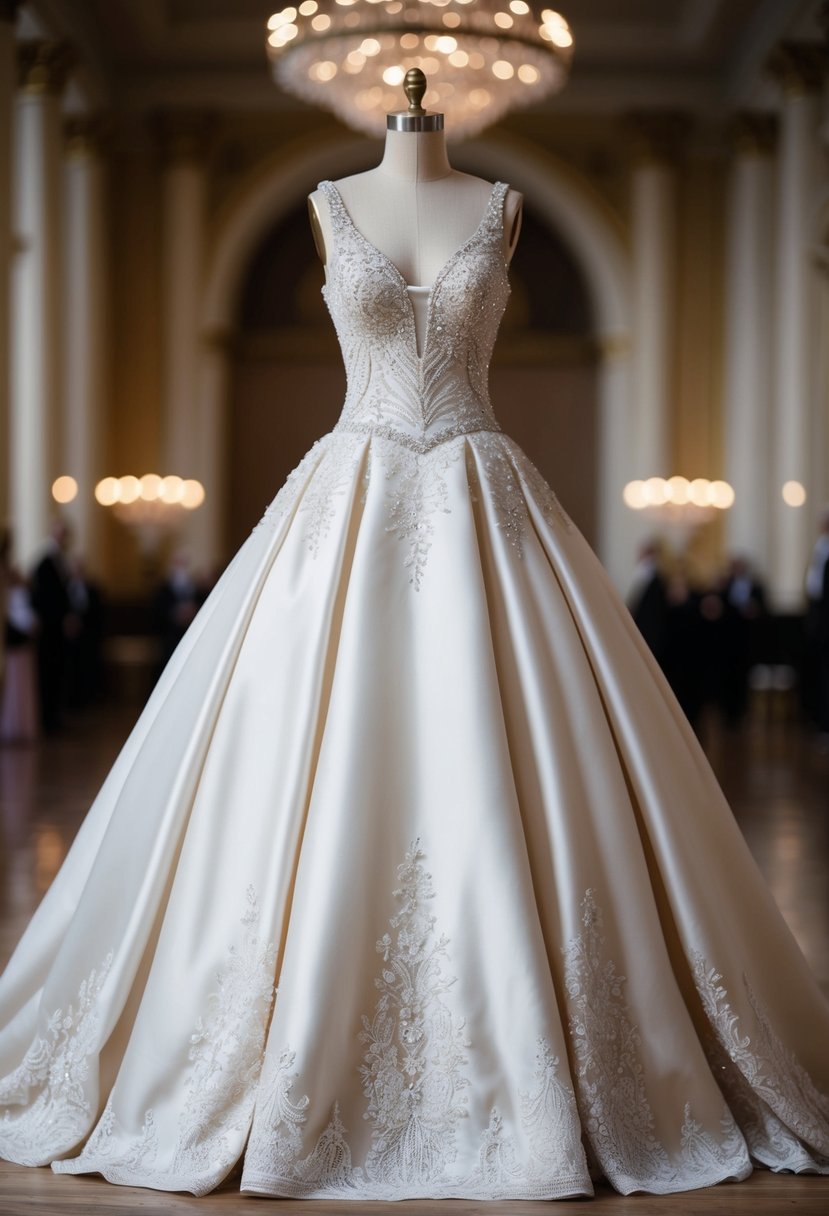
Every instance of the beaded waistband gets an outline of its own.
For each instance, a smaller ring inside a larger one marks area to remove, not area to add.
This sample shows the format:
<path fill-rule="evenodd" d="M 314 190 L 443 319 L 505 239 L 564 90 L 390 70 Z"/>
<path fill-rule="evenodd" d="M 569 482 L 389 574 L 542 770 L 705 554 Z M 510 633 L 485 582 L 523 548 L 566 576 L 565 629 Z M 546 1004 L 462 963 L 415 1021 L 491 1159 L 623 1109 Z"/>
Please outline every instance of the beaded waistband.
<path fill-rule="evenodd" d="M 487 433 L 502 433 L 502 428 L 496 424 L 485 426 L 468 423 L 446 428 L 435 435 L 421 438 L 384 423 L 370 423 L 350 422 L 343 424 L 339 424 L 334 427 L 334 432 L 340 433 L 344 432 L 362 435 L 369 437 L 376 436 L 402 445 L 419 454 L 424 454 L 441 445 L 460 436 Z"/>

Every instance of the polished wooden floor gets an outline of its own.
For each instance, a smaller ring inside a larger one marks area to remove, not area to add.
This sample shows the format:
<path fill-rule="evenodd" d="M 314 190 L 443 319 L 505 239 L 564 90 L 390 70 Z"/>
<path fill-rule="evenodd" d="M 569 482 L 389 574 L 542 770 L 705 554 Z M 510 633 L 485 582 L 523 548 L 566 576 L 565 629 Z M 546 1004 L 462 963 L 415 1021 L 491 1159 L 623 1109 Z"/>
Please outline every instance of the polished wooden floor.
<path fill-rule="evenodd" d="M 736 734 L 722 732 L 711 722 L 705 735 L 706 748 L 753 853 L 824 991 L 829 995 L 829 753 L 784 714 L 765 715 L 760 708 L 749 727 Z M 28 1213 L 171 1213 L 200 1212 L 240 1214 L 262 1211 L 263 1202 L 306 1216 L 324 1213 L 393 1212 L 399 1216 L 502 1211 L 512 1216 L 554 1211 L 556 1216 L 585 1211 L 633 1216 L 775 1216 L 797 1212 L 829 1216 L 829 1179 L 755 1173 L 748 1182 L 668 1197 L 642 1196 L 624 1197 L 602 1190 L 593 1201 L 563 1201 L 558 1203 L 518 1202 L 491 1205 L 462 1201 L 343 1204 L 260 1199 L 238 1195 L 238 1177 L 203 1199 L 110 1185 L 99 1178 L 56 1176 L 47 1169 L 28 1169 L 0 1162 L 0 1216 Z M 0 747 L 0 965 L 4 964 L 38 902 L 56 872 L 87 809 L 132 723 L 128 710 L 106 710 L 73 721 L 62 735 L 33 747 Z"/>
<path fill-rule="evenodd" d="M 155 1216 L 266 1216 L 269 1211 L 292 1216 L 455 1216 L 558 1216 L 652 1216 L 825 1216 L 829 1213 L 829 1178 L 795 1177 L 756 1172 L 746 1181 L 668 1197 L 644 1195 L 624 1196 L 602 1189 L 593 1200 L 536 1201 L 499 1203 L 453 1200 L 381 1203 L 272 1200 L 238 1194 L 238 1180 L 231 1179 L 221 1189 L 201 1198 L 113 1186 L 101 1179 L 54 1175 L 46 1169 L 37 1170 L 0 1163 L 0 1215 L 21 1216 L 39 1212 L 53 1216 L 78 1216 L 89 1211 L 101 1216 L 138 1212 Z"/>

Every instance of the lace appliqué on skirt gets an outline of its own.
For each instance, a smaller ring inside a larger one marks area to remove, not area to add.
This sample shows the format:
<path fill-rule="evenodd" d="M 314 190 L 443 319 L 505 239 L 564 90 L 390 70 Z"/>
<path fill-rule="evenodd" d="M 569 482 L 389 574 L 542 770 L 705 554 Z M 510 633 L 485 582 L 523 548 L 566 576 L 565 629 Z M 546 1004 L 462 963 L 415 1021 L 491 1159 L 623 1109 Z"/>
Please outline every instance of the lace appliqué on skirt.
<path fill-rule="evenodd" d="M 691 1189 L 721 1180 L 726 1176 L 745 1177 L 751 1170 L 745 1143 L 727 1107 L 723 1102 L 720 1135 L 711 1134 L 693 1119 L 689 1104 L 685 1105 L 679 1153 L 671 1156 L 656 1137 L 654 1116 L 647 1094 L 645 1075 L 640 1055 L 642 1038 L 631 1018 L 623 993 L 625 978 L 617 973 L 615 965 L 606 955 L 602 916 L 593 891 L 588 889 L 581 904 L 582 933 L 568 944 L 563 952 L 571 1034 L 576 1063 L 576 1092 L 588 1139 L 600 1169 L 616 1189 L 626 1193 L 639 1189 L 657 1193 Z"/>
<path fill-rule="evenodd" d="M 268 1096 L 255 1118 L 242 1185 L 245 1190 L 290 1196 L 374 1199 L 459 1195 L 489 1199 L 513 1197 L 545 1197 L 590 1193 L 573 1091 L 558 1078 L 558 1061 L 543 1038 L 538 1043 L 534 1089 L 518 1097 L 521 1125 L 529 1152 L 522 1152 L 496 1107 L 481 1134 L 478 1162 L 473 1172 L 456 1168 L 458 1126 L 469 1117 L 465 1069 L 470 1042 L 444 997 L 455 981 L 445 971 L 449 942 L 436 932 L 435 921 L 426 904 L 435 895 L 418 842 L 414 842 L 398 870 L 399 887 L 393 892 L 401 907 L 390 919 L 390 930 L 376 943 L 383 965 L 375 983 L 380 995 L 373 1014 L 362 1018 L 360 1041 L 366 1048 L 359 1070 L 366 1102 L 364 1117 L 371 1125 L 371 1139 L 363 1166 L 355 1165 L 338 1103 L 334 1105 L 329 1122 L 308 1155 L 303 1157 L 304 1131 L 310 1106 L 310 1097 L 293 1098 L 295 1053 L 287 1047 L 261 1083 Z"/>
<path fill-rule="evenodd" d="M 0 1156 L 25 1165 L 43 1165 L 72 1148 L 86 1133 L 92 1120 L 94 1096 L 86 1086 L 90 1076 L 89 1062 L 99 1050 L 98 1034 L 100 1021 L 98 1000 L 110 970 L 113 958 L 111 952 L 80 986 L 76 1002 L 51 1014 L 42 1035 L 35 1039 L 18 1068 L 0 1081 L 0 1108 L 3 1112 L 0 1122 Z M 25 1111 L 15 1116 L 12 1108 L 28 1104 Z M 40 1092 L 30 1101 L 32 1091 L 39 1088 Z"/>
<path fill-rule="evenodd" d="M 85 1148 L 77 1158 L 52 1164 L 57 1173 L 99 1172 L 114 1182 L 206 1194 L 218 1185 L 239 1158 L 250 1124 L 264 1049 L 265 1032 L 274 994 L 275 946 L 261 944 L 257 930 L 259 913 L 255 891 L 248 887 L 246 910 L 241 920 L 246 932 L 239 947 L 231 946 L 226 967 L 217 976 L 217 988 L 209 995 L 204 1016 L 199 1017 L 190 1038 L 188 1058 L 191 1064 L 184 1103 L 178 1116 L 174 1146 L 160 1139 L 166 1160 L 158 1161 L 160 1135 L 157 1112 L 147 1109 L 141 1130 L 133 1138 L 119 1125 L 111 1097 Z"/>
<path fill-rule="evenodd" d="M 741 1030 L 740 1018 L 730 1002 L 720 974 L 699 952 L 693 956 L 693 977 L 713 1032 L 705 1046 L 710 1060 L 755 1159 L 774 1170 L 829 1172 L 829 1097 L 820 1093 L 791 1051 L 787 1049 L 773 1029 L 747 979 L 743 981 L 748 1001 L 756 1020 L 757 1031 L 754 1041 Z"/>
<path fill-rule="evenodd" d="M 316 558 L 336 518 L 338 506 L 355 480 L 361 460 L 366 459 L 366 441 L 371 439 L 371 452 L 363 479 L 362 502 L 366 497 L 373 476 L 383 477 L 386 483 L 386 531 L 400 539 L 411 586 L 420 591 L 440 515 L 452 513 L 452 500 L 446 478 L 451 468 L 472 451 L 473 457 L 467 461 L 469 495 L 474 502 L 491 501 L 496 526 L 521 558 L 530 525 L 527 500 L 531 497 L 551 527 L 558 524 L 570 531 L 572 524 L 549 485 L 517 445 L 499 431 L 446 430 L 438 442 L 419 445 L 385 427 L 354 429 L 343 427 L 320 439 L 290 476 L 254 531 L 266 525 L 274 530 L 293 513 L 310 555 Z"/>

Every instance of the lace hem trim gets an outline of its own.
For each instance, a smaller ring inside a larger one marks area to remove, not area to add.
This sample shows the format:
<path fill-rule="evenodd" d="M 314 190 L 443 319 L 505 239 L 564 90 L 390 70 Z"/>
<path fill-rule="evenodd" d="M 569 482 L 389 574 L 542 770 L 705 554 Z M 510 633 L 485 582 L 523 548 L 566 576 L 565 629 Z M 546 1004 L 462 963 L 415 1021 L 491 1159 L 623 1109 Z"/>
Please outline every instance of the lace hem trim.
<path fill-rule="evenodd" d="M 378 1185 L 362 1185 L 350 1195 L 337 1187 L 321 1187 L 317 1189 L 290 1179 L 253 1172 L 245 1178 L 240 1192 L 278 1197 L 305 1199 L 334 1199 L 350 1201 L 399 1201 L 403 1199 L 463 1199 L 483 1201 L 518 1200 L 544 1200 L 594 1196 L 593 1186 L 581 1175 L 553 1178 L 544 1183 L 517 1184 L 500 1188 L 470 1187 L 460 1178 L 456 1184 L 447 1183 L 419 1188 L 403 1188 Z"/>

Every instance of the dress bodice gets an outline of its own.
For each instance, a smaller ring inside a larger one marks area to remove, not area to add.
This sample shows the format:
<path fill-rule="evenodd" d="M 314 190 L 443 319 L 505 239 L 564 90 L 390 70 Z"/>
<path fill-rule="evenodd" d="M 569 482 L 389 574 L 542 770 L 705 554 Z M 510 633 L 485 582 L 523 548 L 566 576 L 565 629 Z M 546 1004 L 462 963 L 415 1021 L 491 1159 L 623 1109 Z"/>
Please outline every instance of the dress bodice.
<path fill-rule="evenodd" d="M 394 263 L 362 234 L 352 220 L 334 183 L 326 180 L 318 185 L 327 200 L 333 237 L 323 292 L 341 347 L 347 376 L 347 393 L 337 429 L 380 434 L 395 439 L 416 451 L 426 451 L 454 435 L 501 430 L 492 411 L 488 390 L 488 370 L 496 335 L 510 291 L 503 245 L 503 207 L 508 185 L 499 182 L 494 185 L 478 228 L 443 265 L 429 291 L 420 354 L 414 304 L 408 285 Z"/>

